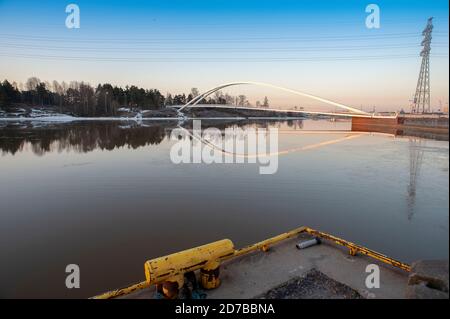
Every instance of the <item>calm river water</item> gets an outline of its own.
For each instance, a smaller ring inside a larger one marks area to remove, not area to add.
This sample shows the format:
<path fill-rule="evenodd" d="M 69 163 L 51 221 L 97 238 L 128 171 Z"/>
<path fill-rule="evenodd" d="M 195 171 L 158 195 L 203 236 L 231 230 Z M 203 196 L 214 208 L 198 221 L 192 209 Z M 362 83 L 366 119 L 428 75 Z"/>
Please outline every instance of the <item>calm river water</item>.
<path fill-rule="evenodd" d="M 351 128 L 348 122 L 299 120 L 288 122 L 267 122 L 246 124 L 255 127 L 279 127 L 279 150 L 305 148 L 279 157 L 278 170 L 274 175 L 259 175 L 258 164 L 173 164 L 169 156 L 171 147 L 176 141 L 170 139 L 170 132 L 178 124 L 167 121 L 121 122 L 108 121 L 98 122 L 91 121 L 64 123 L 0 122 L 0 297 L 87 297 L 145 279 L 143 265 L 145 260 L 228 237 L 239 247 L 305 225 L 337 235 L 406 262 L 427 258 L 448 258 L 449 244 L 449 142 L 375 134 L 358 134 L 340 131 Z M 65 285 L 65 266 L 74 263 L 81 267 L 81 288 L 68 290 Z M 237 124 L 216 121 L 208 124 L 221 129 Z"/>

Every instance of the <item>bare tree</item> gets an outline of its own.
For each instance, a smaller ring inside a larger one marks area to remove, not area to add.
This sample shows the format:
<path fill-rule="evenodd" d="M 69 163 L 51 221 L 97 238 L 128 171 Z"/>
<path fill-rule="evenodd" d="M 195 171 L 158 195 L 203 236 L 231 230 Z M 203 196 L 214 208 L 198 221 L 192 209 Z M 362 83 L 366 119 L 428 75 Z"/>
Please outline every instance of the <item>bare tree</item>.
<path fill-rule="evenodd" d="M 40 83 L 41 82 L 39 78 L 35 77 L 30 77 L 26 82 L 25 86 L 28 91 L 32 91 L 35 90 Z"/>
<path fill-rule="evenodd" d="M 215 100 L 217 101 L 222 98 L 223 98 L 223 93 L 219 90 L 220 91 L 216 91 L 214 95 L 215 95 Z"/>
<path fill-rule="evenodd" d="M 196 97 L 200 94 L 198 88 L 191 88 L 191 94 L 194 99 Z"/>
<path fill-rule="evenodd" d="M 54 80 L 52 84 L 53 92 L 57 94 L 59 107 L 60 113 L 62 113 L 62 109 L 64 92 L 62 85 L 59 84 L 58 81 Z"/>
<path fill-rule="evenodd" d="M 231 95 L 230 96 L 227 92 L 224 97 L 225 101 L 227 105 L 233 105 L 234 103 L 234 99 Z"/>
<path fill-rule="evenodd" d="M 246 102 L 246 96 L 244 95 L 239 95 L 238 98 L 238 106 L 245 106 Z"/>

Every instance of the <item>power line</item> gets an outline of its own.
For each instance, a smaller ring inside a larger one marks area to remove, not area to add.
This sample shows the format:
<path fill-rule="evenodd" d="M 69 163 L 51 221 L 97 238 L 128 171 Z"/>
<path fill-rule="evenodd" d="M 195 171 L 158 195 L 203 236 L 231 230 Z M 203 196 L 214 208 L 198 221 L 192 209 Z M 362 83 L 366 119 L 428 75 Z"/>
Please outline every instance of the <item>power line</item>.
<path fill-rule="evenodd" d="M 179 57 L 171 58 L 166 57 L 162 58 L 133 58 L 96 57 L 63 56 L 47 55 L 15 54 L 13 55 L 0 53 L 0 56 L 12 58 L 25 58 L 51 60 L 56 60 L 54 59 L 69 61 L 92 62 L 303 62 L 326 61 L 354 61 L 373 60 L 396 59 L 416 58 L 416 55 L 390 55 L 368 56 L 346 56 L 324 57 L 292 58 L 282 58 L 242 57 L 211 57 L 199 58 L 195 57 L 191 58 L 184 57 L 180 58 Z M 448 54 L 437 54 L 433 57 L 440 58 L 448 58 Z"/>
<path fill-rule="evenodd" d="M 306 37 L 285 37 L 281 36 L 265 37 L 251 37 L 229 38 L 166 38 L 144 39 L 140 38 L 136 39 L 124 38 L 83 38 L 85 39 L 66 37 L 58 37 L 36 36 L 24 35 L 4 34 L 0 34 L 0 38 L 29 40 L 34 41 L 58 41 L 56 42 L 67 41 L 71 43 L 109 42 L 117 42 L 126 43 L 130 42 L 139 43 L 156 43 L 179 42 L 203 42 L 205 41 L 209 43 L 214 42 L 237 42 L 260 41 L 273 41 L 277 42 L 282 41 L 312 41 L 347 40 L 365 40 L 369 41 L 379 39 L 417 38 L 421 36 L 421 33 L 413 32 L 411 33 L 395 33 L 380 35 L 370 35 L 328 36 Z M 442 36 L 449 33 L 443 33 Z"/>
<path fill-rule="evenodd" d="M 242 20 L 231 20 L 229 19 L 222 23 L 213 22 L 209 23 L 205 22 L 183 23 L 179 21 L 175 24 L 171 22 L 170 23 L 158 21 L 143 21 L 140 23 L 133 21 L 133 26 L 143 30 L 185 30 L 191 28 L 216 28 L 222 30 L 249 30 L 254 29 L 259 31 L 263 28 L 271 29 L 280 26 L 279 21 L 263 20 L 265 21 L 254 21 L 250 24 L 242 24 Z M 282 26 L 284 30 L 291 28 L 292 30 L 299 29 L 308 29 L 329 28 L 333 29 L 337 26 L 342 27 L 352 27 L 364 25 L 364 20 L 353 21 L 343 20 L 337 20 L 331 21 L 318 17 L 317 23 L 311 22 L 306 23 L 283 21 Z M 21 20 L 20 27 L 36 29 L 55 29 L 61 27 L 61 23 L 46 24 L 38 23 L 27 23 Z M 417 25 L 417 20 L 391 20 L 383 19 L 382 25 L 385 27 L 392 27 L 402 25 Z M 109 31 L 116 29 L 123 30 L 123 25 L 113 25 L 109 24 L 104 30 Z M 444 26 L 448 25 L 448 19 L 438 19 Z M 0 27 L 11 27 L 11 21 L 8 24 Z M 97 25 L 88 25 L 88 27 L 100 27 Z"/>
<path fill-rule="evenodd" d="M 35 45 L 8 43 L 1 43 L 4 48 L 32 49 L 48 51 L 56 51 L 99 52 L 103 51 L 112 52 L 145 53 L 153 52 L 162 53 L 185 53 L 212 52 L 216 51 L 221 52 L 256 52 L 260 53 L 269 52 L 309 52 L 329 50 L 349 51 L 370 50 L 398 49 L 417 48 L 421 46 L 417 44 L 404 44 L 382 45 L 358 46 L 321 46 L 299 47 L 279 47 L 275 48 L 271 47 L 199 47 L 188 48 L 184 47 L 180 48 L 167 48 L 162 47 L 158 48 L 152 47 L 79 47 L 55 46 Z M 448 48 L 448 43 L 447 45 L 437 46 L 435 47 Z"/>

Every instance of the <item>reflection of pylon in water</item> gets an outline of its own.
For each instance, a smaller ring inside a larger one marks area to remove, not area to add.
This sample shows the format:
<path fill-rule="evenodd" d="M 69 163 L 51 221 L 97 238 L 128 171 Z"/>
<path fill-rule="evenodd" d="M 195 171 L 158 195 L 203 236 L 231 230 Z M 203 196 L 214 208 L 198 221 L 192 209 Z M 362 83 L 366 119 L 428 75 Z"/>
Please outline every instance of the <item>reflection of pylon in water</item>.
<path fill-rule="evenodd" d="M 411 138 L 409 142 L 410 160 L 409 158 L 410 174 L 410 179 L 408 187 L 408 219 L 411 220 L 414 213 L 414 210 L 416 194 L 417 180 L 419 176 L 424 154 L 423 147 L 423 140 L 416 138 Z"/>

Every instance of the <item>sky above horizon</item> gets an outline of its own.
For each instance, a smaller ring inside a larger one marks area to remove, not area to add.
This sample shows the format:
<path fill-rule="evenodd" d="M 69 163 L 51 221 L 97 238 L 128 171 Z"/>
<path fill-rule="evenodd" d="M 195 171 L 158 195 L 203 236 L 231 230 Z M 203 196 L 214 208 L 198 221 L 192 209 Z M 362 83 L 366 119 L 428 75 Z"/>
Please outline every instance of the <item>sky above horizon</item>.
<path fill-rule="evenodd" d="M 415 90 L 420 67 L 421 33 L 429 17 L 434 17 L 434 25 L 430 67 L 432 108 L 448 107 L 448 24 L 448 0 L 419 1 L 411 0 L 382 1 L 338 0 L 266 0 L 138 1 L 134 0 L 124 1 L 22 1 L 0 0 L 0 78 L 23 83 L 33 75 L 44 81 L 85 81 L 91 84 L 108 83 L 119 86 L 134 85 L 146 88 L 157 88 L 163 93 L 188 93 L 193 86 L 203 91 L 224 83 L 238 81 L 259 81 L 302 91 L 366 110 L 391 110 L 408 109 Z M 246 94 L 252 104 L 268 95 L 271 105 L 285 107 L 311 105 L 315 103 L 286 93 L 253 87 L 229 89 L 229 94 Z M 364 9 L 372 2 L 380 7 L 381 28 L 369 30 L 365 24 L 367 14 Z M 80 7 L 80 29 L 68 29 L 65 24 L 67 14 L 64 9 L 72 2 Z"/>

